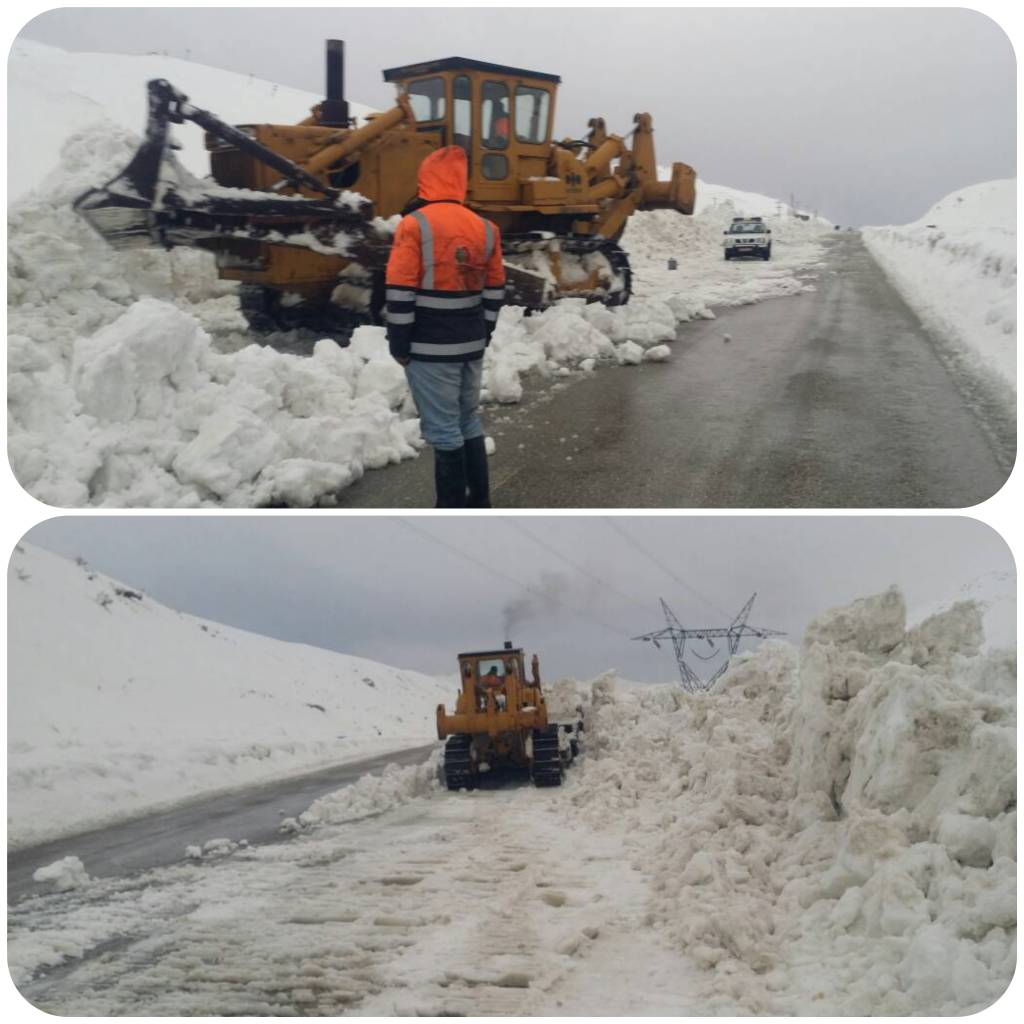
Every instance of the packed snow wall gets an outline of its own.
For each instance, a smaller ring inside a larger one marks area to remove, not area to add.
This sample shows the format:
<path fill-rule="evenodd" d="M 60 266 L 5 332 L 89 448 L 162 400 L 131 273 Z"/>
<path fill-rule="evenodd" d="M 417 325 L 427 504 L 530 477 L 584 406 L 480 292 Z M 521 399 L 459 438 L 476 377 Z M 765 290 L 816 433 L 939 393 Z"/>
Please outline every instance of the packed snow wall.
<path fill-rule="evenodd" d="M 864 228 L 863 237 L 869 250 L 926 328 L 943 340 L 972 373 L 990 383 L 1010 408 L 1016 403 L 1016 179 L 988 182 L 961 189 L 937 202 L 921 219 L 908 225 Z"/>
<path fill-rule="evenodd" d="M 1016 650 L 982 652 L 982 616 L 977 602 L 961 602 L 907 630 L 903 597 L 894 589 L 820 616 L 808 629 L 800 651 L 776 641 L 738 658 L 712 694 L 695 696 L 667 687 L 620 689 L 611 676 L 594 683 L 588 696 L 586 754 L 568 776 L 566 794 L 578 815 L 598 829 L 613 820 L 626 837 L 634 864 L 651 875 L 650 925 L 704 971 L 705 983 L 694 999 L 710 1013 L 885 1015 L 969 1013 L 990 1004 L 1004 991 L 1014 971 L 1016 928 Z"/>

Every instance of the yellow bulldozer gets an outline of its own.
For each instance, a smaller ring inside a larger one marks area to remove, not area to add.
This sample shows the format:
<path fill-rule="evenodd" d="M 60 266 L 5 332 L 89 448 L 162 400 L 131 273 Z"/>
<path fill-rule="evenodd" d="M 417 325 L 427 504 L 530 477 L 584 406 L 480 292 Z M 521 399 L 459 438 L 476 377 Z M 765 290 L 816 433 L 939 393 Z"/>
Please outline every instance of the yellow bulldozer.
<path fill-rule="evenodd" d="M 631 288 L 630 262 L 617 243 L 632 212 L 662 207 L 693 213 L 696 171 L 684 163 L 674 163 L 669 181 L 658 181 L 651 115 L 635 114 L 631 144 L 606 130 L 603 118 L 592 118 L 585 138 L 552 141 L 558 75 L 453 57 L 384 70 L 384 79 L 398 88 L 395 107 L 356 124 L 343 93 L 344 42 L 327 40 L 327 97 L 298 125 L 253 124 L 234 126 L 199 108 L 165 79 L 148 83 L 149 115 L 143 143 L 126 168 L 112 180 L 79 196 L 74 207 L 114 246 L 193 246 L 214 252 L 221 278 L 239 281 L 241 307 L 253 330 L 265 332 L 306 326 L 342 339 L 358 324 L 382 322 L 385 269 L 396 216 L 416 198 L 418 166 L 427 155 L 444 145 L 462 145 L 469 159 L 468 206 L 501 227 L 508 280 L 507 301 L 537 310 L 566 295 L 613 305 L 628 302 Z M 205 128 L 212 179 L 196 180 L 172 160 L 170 126 L 186 120 Z"/>
<path fill-rule="evenodd" d="M 502 777 L 514 774 L 528 775 L 537 786 L 558 786 L 577 751 L 583 721 L 551 723 L 539 675 L 539 659 L 532 656 L 530 678 L 526 676 L 524 651 L 506 641 L 502 649 L 470 652 L 458 654 L 461 685 L 454 713 L 449 714 L 443 704 L 437 706 L 437 734 L 445 743 L 443 769 L 445 782 L 449 790 L 474 789 L 486 777 Z"/>

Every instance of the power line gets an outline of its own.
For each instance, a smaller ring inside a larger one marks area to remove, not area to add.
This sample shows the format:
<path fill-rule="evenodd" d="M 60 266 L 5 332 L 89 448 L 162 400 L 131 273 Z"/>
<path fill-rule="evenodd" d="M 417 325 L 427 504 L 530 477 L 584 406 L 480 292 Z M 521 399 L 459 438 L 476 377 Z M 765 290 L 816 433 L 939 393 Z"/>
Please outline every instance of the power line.
<path fill-rule="evenodd" d="M 587 577 L 606 590 L 614 594 L 628 605 L 639 605 L 643 602 L 626 595 L 612 584 L 606 581 L 587 568 L 571 560 L 568 556 L 529 531 L 515 519 L 509 519 L 508 523 L 530 540 L 578 572 Z"/>
<path fill-rule="evenodd" d="M 462 549 L 419 527 L 407 519 L 397 519 L 399 523 L 420 536 L 447 549 L 454 554 L 483 569 L 491 576 L 498 576 L 532 594 L 542 600 L 546 600 L 549 595 L 536 585 L 524 583 L 505 572 L 492 563 L 487 563 L 471 555 Z M 598 625 L 612 633 L 623 632 L 622 626 L 613 626 L 594 615 L 577 610 L 567 605 L 565 609 L 572 615 Z"/>
<path fill-rule="evenodd" d="M 632 537 L 619 527 L 615 520 L 609 517 L 604 517 L 604 521 L 628 544 L 654 564 L 680 586 L 689 591 L 692 596 L 702 603 L 712 608 L 720 614 L 726 617 L 731 615 L 708 598 L 697 591 L 692 585 L 672 571 L 664 562 L 656 558 Z"/>

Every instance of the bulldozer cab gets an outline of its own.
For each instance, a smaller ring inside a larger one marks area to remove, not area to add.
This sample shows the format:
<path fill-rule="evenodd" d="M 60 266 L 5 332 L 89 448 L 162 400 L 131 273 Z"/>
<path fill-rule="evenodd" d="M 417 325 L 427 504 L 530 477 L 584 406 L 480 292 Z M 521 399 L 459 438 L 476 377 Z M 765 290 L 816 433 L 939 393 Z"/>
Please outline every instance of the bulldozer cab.
<path fill-rule="evenodd" d="M 466 152 L 469 166 L 468 201 L 479 203 L 519 201 L 522 180 L 547 176 L 558 76 L 463 58 L 452 57 L 419 64 L 384 70 L 384 80 L 395 84 L 412 108 L 418 132 L 437 133 L 441 145 L 460 145 Z"/>
<path fill-rule="evenodd" d="M 450 715 L 442 704 L 437 708 L 439 738 L 456 733 L 486 733 L 495 736 L 505 731 L 547 725 L 546 707 L 540 684 L 538 660 L 532 657 L 528 676 L 523 650 L 508 644 L 505 648 L 459 653 L 460 688 L 454 712 Z"/>
<path fill-rule="evenodd" d="M 525 680 L 522 649 L 507 649 L 500 652 L 470 653 L 459 655 L 464 694 L 476 713 L 489 713 L 516 710 L 522 705 L 523 687 Z"/>

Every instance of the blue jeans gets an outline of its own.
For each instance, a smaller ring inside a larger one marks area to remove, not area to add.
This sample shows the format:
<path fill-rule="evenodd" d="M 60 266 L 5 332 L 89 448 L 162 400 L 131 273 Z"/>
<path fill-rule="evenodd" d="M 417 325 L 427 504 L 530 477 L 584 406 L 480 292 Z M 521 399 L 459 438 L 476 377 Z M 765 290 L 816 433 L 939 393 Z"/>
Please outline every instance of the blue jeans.
<path fill-rule="evenodd" d="M 404 369 L 421 421 L 421 432 L 425 440 L 433 447 L 440 450 L 454 450 L 463 446 L 464 442 L 484 434 L 479 414 L 479 404 L 482 374 L 482 360 L 455 362 L 429 362 L 413 359 Z"/>

